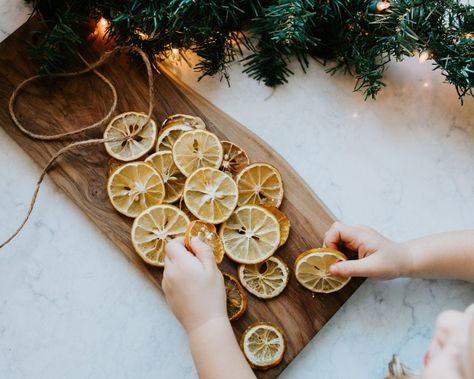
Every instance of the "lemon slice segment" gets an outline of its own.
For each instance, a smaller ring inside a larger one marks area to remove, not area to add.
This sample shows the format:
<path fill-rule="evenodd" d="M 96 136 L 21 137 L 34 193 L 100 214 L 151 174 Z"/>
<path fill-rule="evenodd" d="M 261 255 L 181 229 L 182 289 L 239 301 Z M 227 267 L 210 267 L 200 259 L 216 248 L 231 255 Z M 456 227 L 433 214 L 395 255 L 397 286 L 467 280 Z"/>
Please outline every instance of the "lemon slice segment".
<path fill-rule="evenodd" d="M 172 124 L 167 126 L 161 130 L 158 136 L 156 146 L 156 151 L 172 151 L 174 144 L 179 137 L 185 132 L 193 130 L 192 126 L 180 124 Z"/>
<path fill-rule="evenodd" d="M 160 267 L 164 266 L 165 248 L 167 242 L 177 237 L 184 236 L 189 220 L 185 213 L 176 207 L 168 204 L 163 204 L 151 207 L 142 212 L 133 222 L 131 234 L 131 238 L 134 249 L 145 262 L 151 265 Z"/>
<path fill-rule="evenodd" d="M 289 276 L 289 270 L 287 265 L 278 257 L 272 256 L 263 262 L 253 265 L 239 265 L 238 272 L 239 279 L 244 288 L 254 295 L 260 298 L 267 299 L 278 296 L 285 288 L 288 282 Z"/>
<path fill-rule="evenodd" d="M 145 161 L 149 163 L 160 173 L 164 183 L 165 189 L 165 196 L 162 202 L 169 203 L 173 203 L 181 198 L 186 178 L 180 171 L 175 164 L 173 160 L 172 153 L 169 151 L 159 151 L 149 156 Z"/>
<path fill-rule="evenodd" d="M 348 259 L 344 254 L 336 250 L 327 248 L 321 248 L 317 249 L 311 249 L 299 255 L 295 261 L 295 276 L 299 283 L 306 288 L 314 292 L 321 293 L 331 293 L 339 290 L 342 288 L 349 282 L 350 278 L 342 278 L 331 275 L 329 269 L 331 265 L 339 261 L 344 261 Z"/>
<path fill-rule="evenodd" d="M 232 176 L 234 176 L 241 172 L 244 168 L 248 166 L 250 162 L 249 158 L 246 152 L 241 148 L 237 145 L 231 142 L 227 141 L 221 141 L 223 149 L 223 158 L 221 166 L 221 170 L 227 173 Z"/>
<path fill-rule="evenodd" d="M 109 177 L 117 168 L 119 168 L 122 164 L 123 166 L 123 161 L 120 161 L 114 158 L 110 157 L 107 161 L 107 172 Z"/>
<path fill-rule="evenodd" d="M 196 170 L 188 178 L 185 184 L 184 193 L 183 197 L 186 205 L 190 212 L 196 216 L 200 220 L 214 224 L 218 224 L 228 219 L 236 207 L 238 195 L 236 184 L 230 176 L 216 169 L 207 167 Z"/>
<path fill-rule="evenodd" d="M 215 134 L 202 130 L 193 130 L 182 134 L 173 145 L 173 158 L 177 166 L 185 176 L 189 176 L 196 170 L 203 167 L 208 167 L 219 168 L 221 164 L 223 156 L 223 148 L 218 138 Z"/>
<path fill-rule="evenodd" d="M 274 206 L 278 208 L 281 204 L 284 193 L 282 179 L 280 174 L 277 169 L 267 163 L 255 163 L 248 166 L 241 171 L 236 180 L 239 192 L 239 197 L 238 204 L 241 205 L 249 204 L 268 205 Z"/>
<path fill-rule="evenodd" d="M 213 224 L 207 223 L 200 220 L 196 220 L 189 223 L 185 236 L 185 245 L 188 250 L 192 251 L 191 244 L 191 238 L 197 238 L 211 247 L 217 264 L 219 264 L 222 262 L 224 255 L 224 249 L 221 241 L 217 233 L 216 228 Z"/>
<path fill-rule="evenodd" d="M 247 264 L 254 264 L 259 263 L 267 259 L 275 252 L 279 245 L 280 241 L 280 227 L 276 217 L 263 207 L 254 205 L 246 205 L 238 208 L 236 210 L 227 221 L 222 224 L 220 230 L 220 235 L 227 256 L 238 263 Z"/>
<path fill-rule="evenodd" d="M 247 307 L 247 299 L 242 287 L 238 281 L 231 275 L 227 273 L 222 273 L 224 278 L 224 282 L 226 293 L 227 313 L 230 321 L 234 321 L 238 319 L 242 316 L 245 311 Z"/>
<path fill-rule="evenodd" d="M 162 203 L 165 195 L 165 189 L 163 181 L 159 173 L 147 163 L 143 162 L 130 162 L 119 167 L 113 171 L 108 180 L 107 188 L 109 199 L 116 210 L 129 217 L 136 217 L 143 211 L 151 206 Z"/>
<path fill-rule="evenodd" d="M 175 114 L 168 117 L 162 124 L 162 128 L 172 125 L 185 125 L 190 127 L 193 129 L 206 129 L 206 126 L 204 122 L 200 117 L 183 114 Z"/>
<path fill-rule="evenodd" d="M 251 324 L 243 334 L 241 338 L 240 344 L 245 356 L 250 364 L 252 368 L 268 369 L 277 365 L 282 361 L 286 348 L 286 343 L 282 331 L 274 324 L 267 322 L 260 322 Z"/>
<path fill-rule="evenodd" d="M 280 242 L 279 246 L 281 246 L 286 243 L 287 240 L 289 236 L 290 230 L 290 222 L 288 218 L 282 211 L 275 207 L 274 206 L 264 205 L 264 207 L 272 213 L 277 219 L 279 223 L 280 227 Z"/>
<path fill-rule="evenodd" d="M 190 212 L 185 203 L 184 200 L 183 195 L 179 200 L 179 201 L 175 203 L 176 206 L 186 214 L 191 221 L 197 220 L 197 217 L 193 214 Z"/>
<path fill-rule="evenodd" d="M 151 119 L 145 124 L 147 117 L 145 113 L 131 112 L 126 112 L 115 117 L 108 125 L 104 133 L 104 139 L 110 139 L 116 138 L 120 141 L 107 142 L 103 144 L 108 154 L 114 158 L 123 161 L 130 161 L 138 159 L 144 155 L 152 149 L 156 141 L 157 135 L 157 127 L 155 122 Z"/>

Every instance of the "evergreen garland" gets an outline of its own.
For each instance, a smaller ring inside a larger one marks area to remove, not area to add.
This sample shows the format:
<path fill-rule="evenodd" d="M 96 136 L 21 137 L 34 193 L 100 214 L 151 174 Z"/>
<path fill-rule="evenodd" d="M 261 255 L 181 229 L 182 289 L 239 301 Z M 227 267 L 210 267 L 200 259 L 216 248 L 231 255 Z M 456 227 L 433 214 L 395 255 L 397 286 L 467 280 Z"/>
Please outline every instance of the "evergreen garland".
<path fill-rule="evenodd" d="M 312 57 L 322 63 L 335 62 L 327 71 L 332 74 L 341 71 L 352 74 L 356 81 L 355 89 L 373 98 L 384 85 L 383 75 L 389 61 L 417 55 L 434 60 L 434 68 L 440 70 L 448 82 L 454 85 L 461 101 L 467 95 L 473 96 L 474 70 L 474 6 L 453 0 L 342 0 L 127 0 L 30 0 L 42 15 L 45 28 L 35 32 L 31 55 L 40 65 L 40 72 L 47 73 L 64 69 L 72 60 L 77 59 L 77 50 L 84 41 L 91 19 L 96 20 L 103 17 L 110 21 L 106 35 L 120 44 L 139 46 L 151 55 L 166 58 L 172 49 L 191 49 L 201 58 L 195 68 L 204 75 L 219 75 L 228 80 L 228 67 L 234 60 L 242 59 L 245 73 L 269 86 L 283 85 L 293 73 L 289 67 L 290 59 L 296 58 L 304 71 Z"/>

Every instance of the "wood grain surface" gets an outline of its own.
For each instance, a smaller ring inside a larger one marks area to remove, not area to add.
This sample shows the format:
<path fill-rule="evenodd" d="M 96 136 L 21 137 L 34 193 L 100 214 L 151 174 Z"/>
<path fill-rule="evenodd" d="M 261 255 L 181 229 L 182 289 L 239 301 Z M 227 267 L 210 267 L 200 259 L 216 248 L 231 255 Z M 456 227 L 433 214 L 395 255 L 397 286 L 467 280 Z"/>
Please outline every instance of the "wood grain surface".
<path fill-rule="evenodd" d="M 285 188 L 285 198 L 281 208 L 289 217 L 292 227 L 288 242 L 276 252 L 292 269 L 296 255 L 307 249 L 321 246 L 324 234 L 335 218 L 293 169 L 261 139 L 187 87 L 163 68 L 160 74 L 155 74 L 156 90 L 154 118 L 160 123 L 169 114 L 182 113 L 200 116 L 206 123 L 209 129 L 221 138 L 236 142 L 248 152 L 252 161 L 266 161 L 277 167 L 282 175 Z M 108 156 L 102 146 L 92 146 L 72 151 L 61 158 L 48 175 L 90 218 L 105 235 L 112 240 L 119 250 L 160 288 L 163 270 L 145 265 L 131 247 L 130 230 L 132 220 L 118 214 L 109 203 L 106 190 Z M 295 357 L 351 295 L 362 281 L 354 278 L 342 291 L 329 295 L 314 295 L 297 284 L 293 275 L 283 294 L 273 300 L 261 301 L 248 293 L 248 310 L 242 318 L 233 324 L 237 339 L 251 323 L 258 321 L 271 321 L 283 328 L 287 341 L 287 349 L 282 364 L 267 371 L 256 371 L 258 378 L 275 378 Z M 105 114 L 111 103 L 111 96 L 107 87 L 93 74 L 86 74 L 81 77 L 53 81 L 44 79 L 27 88 L 18 101 L 16 108 L 21 120 L 30 130 L 50 134 L 76 129 L 97 120 Z M 33 19 L 0 44 L 0 124 L 6 131 L 40 167 L 44 166 L 54 152 L 71 141 L 43 142 L 32 140 L 20 132 L 14 125 L 8 113 L 8 100 L 13 90 L 20 81 L 36 73 L 35 66 L 28 60 L 27 45 L 31 29 L 37 24 Z M 139 64 L 130 65 L 129 57 L 122 56 L 110 62 L 100 70 L 117 86 L 119 97 L 117 113 L 131 110 L 146 111 L 147 88 L 144 71 Z M 221 267 L 223 271 L 236 275 L 236 265 L 225 259 Z M 83 138 L 100 137 L 103 130 L 98 130 L 78 137 Z M 4 237 L 9 232 L 5 229 L 1 232 Z M 13 231 L 16 225 L 9 225 L 9 230 Z M 43 206 L 40 200 L 37 207 Z"/>

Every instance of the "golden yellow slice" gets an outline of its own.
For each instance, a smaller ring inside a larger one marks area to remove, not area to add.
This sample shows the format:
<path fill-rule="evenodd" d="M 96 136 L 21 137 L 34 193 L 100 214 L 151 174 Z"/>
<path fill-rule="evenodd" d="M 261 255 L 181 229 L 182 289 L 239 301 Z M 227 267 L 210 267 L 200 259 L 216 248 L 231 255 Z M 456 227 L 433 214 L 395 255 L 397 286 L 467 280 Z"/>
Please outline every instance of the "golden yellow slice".
<path fill-rule="evenodd" d="M 306 288 L 314 292 L 321 293 L 331 293 L 339 290 L 342 288 L 349 282 L 350 278 L 344 278 L 331 275 L 329 269 L 331 265 L 339 261 L 344 261 L 348 259 L 344 254 L 336 250 L 327 248 L 320 248 L 316 249 L 311 249 L 299 255 L 295 261 L 295 276 L 299 283 Z"/>
<path fill-rule="evenodd" d="M 183 114 L 175 114 L 168 117 L 162 124 L 162 128 L 172 125 L 177 125 L 179 124 L 188 126 L 194 129 L 206 129 L 206 125 L 202 119 L 196 116 L 192 116 Z"/>
<path fill-rule="evenodd" d="M 217 224 L 221 223 L 229 218 L 236 207 L 238 195 L 236 184 L 230 176 L 214 168 L 201 168 L 191 174 L 186 181 L 183 195 L 185 203 L 190 212 L 200 220 L 213 224 Z"/>
<path fill-rule="evenodd" d="M 172 153 L 169 151 L 159 151 L 149 156 L 145 161 L 149 163 L 160 173 L 164 183 L 165 189 L 165 196 L 162 202 L 169 203 L 173 203 L 181 198 L 186 178 L 180 171 L 175 164 L 173 160 Z"/>
<path fill-rule="evenodd" d="M 238 281 L 231 275 L 226 273 L 222 273 L 224 278 L 224 282 L 226 293 L 227 314 L 230 321 L 234 321 L 238 319 L 242 316 L 245 311 L 247 307 L 247 299 L 242 287 Z"/>
<path fill-rule="evenodd" d="M 221 170 L 227 173 L 232 176 L 234 176 L 241 172 L 244 168 L 248 166 L 250 162 L 247 153 L 241 148 L 237 145 L 231 142 L 227 141 L 221 141 L 223 149 L 223 158 L 221 166 Z"/>
<path fill-rule="evenodd" d="M 173 205 L 165 204 L 155 206 L 151 207 L 142 212 L 134 221 L 131 233 L 131 238 L 134 249 L 145 262 L 151 265 L 160 267 L 164 266 L 165 250 L 166 243 L 173 239 L 184 235 L 186 231 L 189 220 L 187 216 L 179 209 Z"/>
<path fill-rule="evenodd" d="M 267 369 L 276 366 L 282 361 L 286 348 L 286 343 L 282 330 L 272 323 L 268 322 L 259 322 L 257 323 L 251 324 L 243 334 L 240 341 L 241 348 L 252 368 L 263 369 Z"/>
<path fill-rule="evenodd" d="M 119 139 L 116 141 L 104 143 L 105 148 L 109 155 L 116 159 L 123 161 L 130 161 L 138 159 L 151 150 L 155 144 L 157 136 L 157 127 L 155 122 L 151 119 L 145 124 L 147 117 L 145 113 L 131 112 L 126 112 L 115 117 L 108 125 L 104 133 L 104 138 L 109 139 Z"/>
<path fill-rule="evenodd" d="M 279 246 L 281 246 L 286 243 L 287 240 L 289 236 L 290 230 L 290 222 L 288 218 L 284 213 L 274 206 L 264 205 L 264 207 L 270 211 L 277 219 L 279 223 L 280 227 L 280 242 Z"/>
<path fill-rule="evenodd" d="M 176 206 L 186 214 L 191 221 L 197 220 L 196 216 L 190 212 L 185 203 L 184 200 L 183 195 L 179 200 L 179 201 L 175 203 Z"/>
<path fill-rule="evenodd" d="M 260 298 L 267 299 L 278 296 L 285 288 L 288 282 L 289 276 L 289 268 L 280 258 L 273 256 L 260 263 L 252 265 L 239 265 L 238 272 L 239 279 L 244 288 L 254 295 Z"/>
<path fill-rule="evenodd" d="M 255 163 L 248 166 L 241 171 L 236 180 L 237 182 L 239 193 L 239 205 L 251 204 L 262 205 L 270 205 L 278 208 L 280 206 L 283 199 L 284 190 L 281 176 L 277 169 L 266 163 Z"/>
<path fill-rule="evenodd" d="M 186 248 L 190 251 L 192 251 L 191 242 L 191 238 L 197 238 L 211 247 L 217 264 L 220 264 L 222 262 L 224 255 L 224 249 L 220 238 L 217 233 L 216 228 L 213 224 L 208 223 L 198 220 L 196 220 L 189 223 L 188 227 L 185 234 L 185 241 L 184 241 Z"/>
<path fill-rule="evenodd" d="M 254 264 L 259 263 L 267 259 L 275 252 L 279 245 L 280 241 L 280 226 L 275 216 L 269 211 L 261 206 L 251 205 L 247 205 L 237 208 L 230 218 L 220 226 L 220 236 L 224 245 L 224 249 L 228 257 L 239 263 L 246 264 Z"/>
<path fill-rule="evenodd" d="M 150 207 L 162 203 L 165 195 L 165 189 L 163 181 L 160 174 L 150 165 L 144 162 L 130 162 L 119 167 L 113 171 L 108 180 L 107 188 L 109 199 L 116 210 L 125 215 L 131 217 L 137 217 L 141 212 Z"/>
<path fill-rule="evenodd" d="M 182 134 L 173 145 L 173 158 L 177 167 L 184 175 L 189 176 L 196 170 L 203 167 L 219 168 L 221 164 L 223 156 L 223 149 L 219 139 L 215 134 L 202 130 L 193 130 Z"/>
<path fill-rule="evenodd" d="M 173 124 L 168 126 L 161 130 L 158 136 L 156 146 L 156 151 L 172 151 L 174 144 L 179 137 L 185 132 L 193 130 L 193 128 L 187 125 L 178 124 L 173 126 Z"/>

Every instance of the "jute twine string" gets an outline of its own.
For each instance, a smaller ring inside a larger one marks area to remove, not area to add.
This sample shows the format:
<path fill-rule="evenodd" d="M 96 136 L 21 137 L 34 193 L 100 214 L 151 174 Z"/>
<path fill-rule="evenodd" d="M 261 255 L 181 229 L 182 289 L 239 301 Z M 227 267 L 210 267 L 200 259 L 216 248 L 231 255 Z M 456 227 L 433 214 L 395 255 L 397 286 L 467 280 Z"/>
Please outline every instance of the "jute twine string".
<path fill-rule="evenodd" d="M 16 87 L 11 96 L 9 102 L 9 112 L 12 119 L 15 124 L 23 133 L 36 140 L 44 140 L 48 141 L 57 140 L 76 135 L 101 126 L 108 121 L 117 108 L 117 92 L 115 87 L 110 80 L 96 70 L 99 67 L 119 52 L 135 52 L 140 56 L 146 67 L 148 83 L 148 108 L 147 117 L 143 125 L 146 125 L 150 120 L 153 109 L 153 99 L 154 85 L 152 67 L 148 57 L 141 48 L 133 47 L 119 46 L 106 53 L 98 60 L 94 63 L 90 64 L 81 57 L 87 67 L 81 70 L 67 73 L 58 73 L 47 76 L 56 78 L 77 76 L 90 72 L 92 72 L 108 85 L 111 90 L 113 97 L 113 102 L 107 114 L 100 120 L 92 124 L 70 132 L 66 132 L 53 135 L 47 135 L 34 133 L 25 128 L 16 116 L 15 111 L 15 103 L 20 93 L 31 83 L 38 79 L 46 77 L 46 75 L 35 75 L 23 81 Z M 43 169 L 37 182 L 30 203 L 29 208 L 23 220 L 15 232 L 10 235 L 5 241 L 0 244 L 0 249 L 7 245 L 18 235 L 29 219 L 34 208 L 41 185 L 48 171 L 58 158 L 67 152 L 75 148 L 112 142 L 126 141 L 134 138 L 140 132 L 140 128 L 136 128 L 129 136 L 117 138 L 105 138 L 91 139 L 74 142 L 58 150 L 51 158 Z"/>

